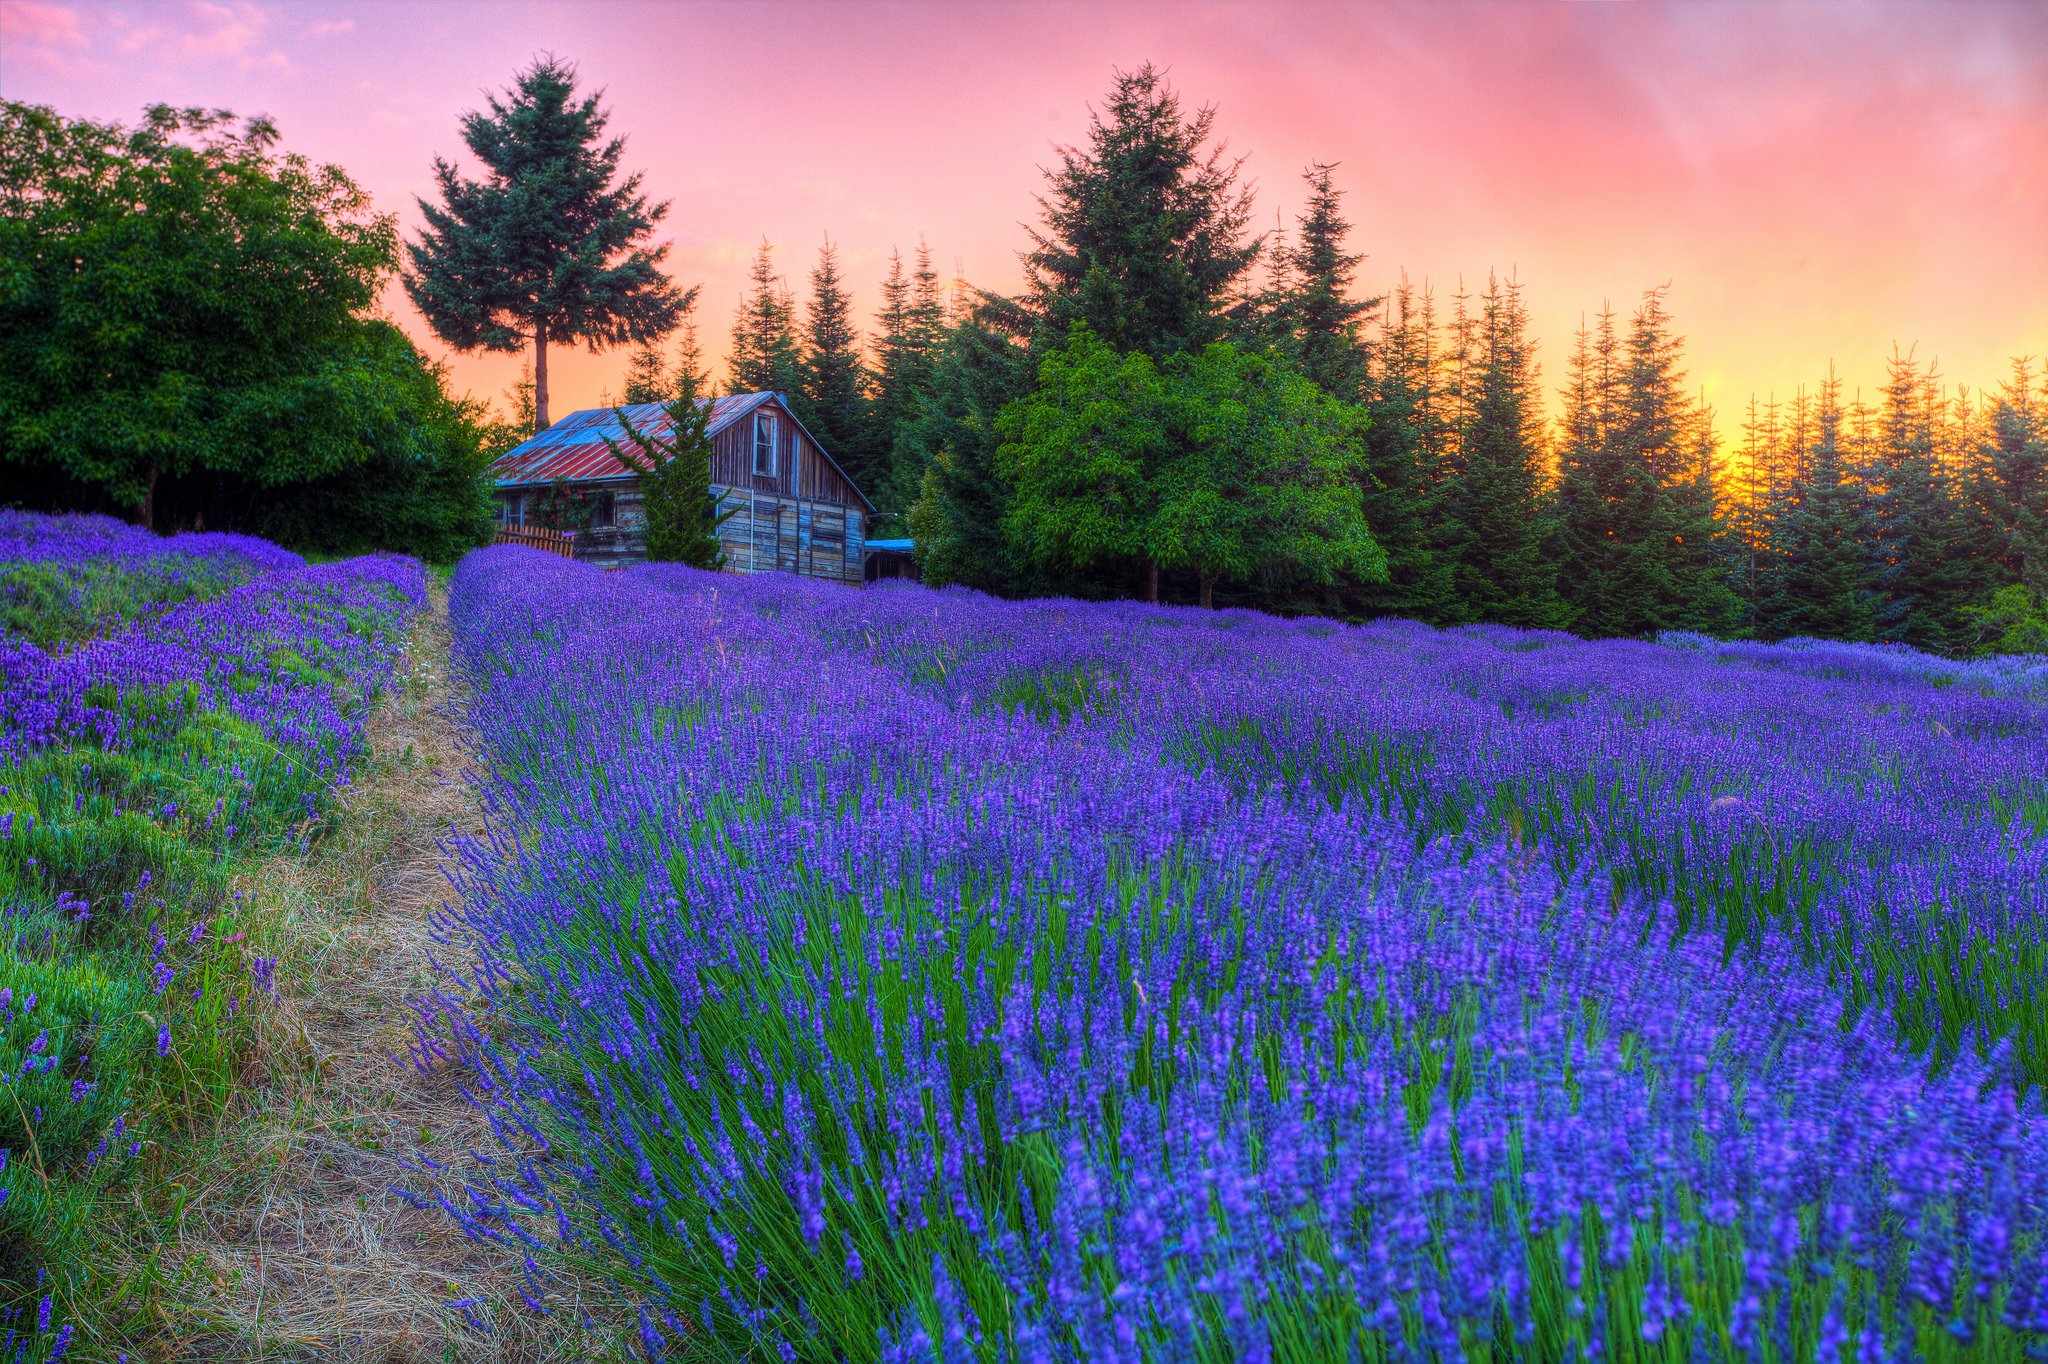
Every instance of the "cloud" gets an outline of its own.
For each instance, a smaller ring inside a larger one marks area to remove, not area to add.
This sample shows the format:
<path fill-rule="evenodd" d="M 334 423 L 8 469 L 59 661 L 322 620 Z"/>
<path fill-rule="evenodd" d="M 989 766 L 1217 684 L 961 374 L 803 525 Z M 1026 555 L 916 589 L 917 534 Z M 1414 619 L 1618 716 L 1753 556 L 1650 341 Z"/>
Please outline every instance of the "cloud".
<path fill-rule="evenodd" d="M 85 46 L 87 41 L 79 13 L 70 6 L 41 0 L 0 0 L 0 38 L 11 44 L 21 43 L 48 48 L 76 48 Z"/>
<path fill-rule="evenodd" d="M 228 63 L 241 73 L 264 70 L 288 73 L 296 68 L 284 52 L 267 44 L 272 15 L 265 7 L 242 0 L 216 3 L 211 0 L 190 0 L 181 9 L 127 33 L 118 44 L 123 51 L 143 54 L 179 64 Z"/>
<path fill-rule="evenodd" d="M 338 21 L 321 21 L 304 30 L 304 36 L 311 38 L 318 39 L 340 36 L 354 31 L 356 25 L 352 18 Z"/>

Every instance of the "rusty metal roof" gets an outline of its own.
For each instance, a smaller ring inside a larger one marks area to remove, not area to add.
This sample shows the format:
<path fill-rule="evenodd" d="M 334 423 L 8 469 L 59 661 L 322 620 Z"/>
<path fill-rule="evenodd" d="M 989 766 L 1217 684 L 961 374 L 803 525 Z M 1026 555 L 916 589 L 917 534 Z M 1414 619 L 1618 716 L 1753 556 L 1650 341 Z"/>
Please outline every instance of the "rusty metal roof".
<path fill-rule="evenodd" d="M 552 483 L 556 479 L 583 481 L 633 478 L 604 443 L 605 436 L 625 444 L 627 436 L 615 412 L 623 409 L 637 429 L 651 436 L 667 436 L 672 426 L 661 403 L 627 405 L 622 409 L 596 408 L 571 413 L 497 458 L 492 469 L 496 486 L 503 488 Z M 778 398 L 770 391 L 697 400 L 700 407 L 711 403 L 709 431 L 712 435 L 764 402 Z"/>

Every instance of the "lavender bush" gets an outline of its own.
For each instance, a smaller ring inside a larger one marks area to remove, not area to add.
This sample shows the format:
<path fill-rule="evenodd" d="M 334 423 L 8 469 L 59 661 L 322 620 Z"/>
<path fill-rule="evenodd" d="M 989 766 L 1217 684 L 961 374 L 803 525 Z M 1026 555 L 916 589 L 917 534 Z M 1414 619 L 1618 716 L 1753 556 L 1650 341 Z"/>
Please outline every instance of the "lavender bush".
<path fill-rule="evenodd" d="M 0 1352 L 13 1359 L 62 1356 L 83 1320 L 88 1342 L 106 1344 L 90 1308 L 124 1286 L 92 1281 L 101 1193 L 161 1133 L 225 1103 L 237 1080 L 244 1005 L 268 987 L 271 968 L 230 877 L 242 858 L 307 835 L 362 747 L 363 704 L 393 664 L 407 619 L 423 600 L 423 572 L 414 561 L 384 557 L 313 567 L 275 546 L 238 536 L 154 537 L 103 518 L 0 514 L 0 586 L 31 584 L 38 602 L 27 630 L 0 633 L 0 1167 Z"/>
<path fill-rule="evenodd" d="M 2040 660 L 1966 666 L 1870 648 L 1579 641 L 1563 635 L 1279 621 L 1254 615 L 741 579 L 660 566 L 616 575 L 506 547 L 471 555 L 453 580 L 458 662 L 471 686 L 489 832 L 457 847 L 461 896 L 439 928 L 472 961 L 422 1015 L 418 1064 L 457 1064 L 503 1141 L 450 1213 L 525 1262 L 539 1299 L 560 1256 L 627 1289 L 650 1356 L 826 1360 L 2039 1358 L 2048 1344 L 2048 1017 L 2044 1017 L 2048 714 Z"/>

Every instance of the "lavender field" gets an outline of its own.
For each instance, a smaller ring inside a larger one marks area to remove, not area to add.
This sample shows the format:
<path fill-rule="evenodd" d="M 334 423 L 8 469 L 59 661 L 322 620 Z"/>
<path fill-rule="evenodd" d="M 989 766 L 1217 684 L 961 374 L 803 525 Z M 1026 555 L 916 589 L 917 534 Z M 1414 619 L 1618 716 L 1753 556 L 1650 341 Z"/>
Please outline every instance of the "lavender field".
<path fill-rule="evenodd" d="M 652 567 L 615 575 L 510 547 L 475 553 L 456 571 L 452 606 L 491 829 L 458 849 L 461 897 L 441 925 L 456 972 L 420 1030 L 421 1065 L 453 1057 L 504 1141 L 453 1215 L 527 1263 L 536 1296 L 562 1270 L 613 1276 L 638 1306 L 644 1348 L 682 1358 L 961 1360 L 1542 1358 L 2039 1359 L 2048 1335 L 2048 675 L 2039 659 L 1968 665 L 1871 647 L 1578 641 L 1562 635 L 1279 620 L 1255 615 L 822 585 Z"/>
<path fill-rule="evenodd" d="M 275 960 L 234 876 L 267 851 L 309 840 L 362 750 L 364 704 L 389 672 L 425 587 L 419 563 L 387 555 L 317 566 L 260 539 L 218 533 L 161 538 L 100 516 L 45 517 L 0 510 L 0 982 L 0 1356 L 12 1361 L 116 1357 L 115 1341 L 175 1271 L 150 1250 L 157 1230 L 135 1189 L 192 1184 L 193 1136 L 231 1104 L 244 1084 L 250 1017 L 275 987 Z"/>

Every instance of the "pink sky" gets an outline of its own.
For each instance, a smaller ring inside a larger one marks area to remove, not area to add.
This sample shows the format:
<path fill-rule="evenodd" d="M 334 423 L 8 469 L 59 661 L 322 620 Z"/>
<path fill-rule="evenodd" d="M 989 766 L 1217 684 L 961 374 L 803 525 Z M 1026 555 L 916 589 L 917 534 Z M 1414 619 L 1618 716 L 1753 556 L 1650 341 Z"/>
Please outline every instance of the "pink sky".
<path fill-rule="evenodd" d="M 1232 148 L 1248 153 L 1264 221 L 1299 210 L 1299 169 L 1313 158 L 1339 162 L 1367 294 L 1386 290 L 1403 270 L 1445 292 L 1499 268 L 1523 280 L 1552 389 L 1574 327 L 1606 297 L 1625 312 L 1643 289 L 1666 281 L 1692 375 L 1732 432 L 1748 395 L 1813 382 L 1833 359 L 1849 387 L 1874 391 L 1894 345 L 1937 360 L 1948 379 L 1980 387 L 2005 377 L 2008 357 L 2048 349 L 2048 4 L 1691 3 L 1177 4 L 433 3 L 82 3 L 0 0 L 0 93 L 79 116 L 130 119 L 155 100 L 271 115 L 288 149 L 345 166 L 412 235 L 434 155 L 464 156 L 456 120 L 543 51 L 570 58 L 606 97 L 632 166 L 673 206 L 664 227 L 678 280 L 701 285 L 700 336 L 717 362 L 753 249 L 765 236 L 798 290 L 828 232 L 867 319 L 891 248 L 929 240 L 945 273 L 1009 290 L 1054 143 L 1077 141 L 1114 68 L 1158 62 L 1189 101 L 1213 103 Z M 588 405 L 621 380 L 625 355 L 554 351 L 550 351 L 556 413 Z M 450 355 L 457 386 L 495 398 L 518 372 L 518 357 Z M 446 354 L 394 286 L 387 305 L 433 354 Z"/>

